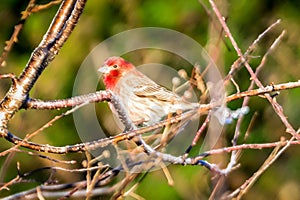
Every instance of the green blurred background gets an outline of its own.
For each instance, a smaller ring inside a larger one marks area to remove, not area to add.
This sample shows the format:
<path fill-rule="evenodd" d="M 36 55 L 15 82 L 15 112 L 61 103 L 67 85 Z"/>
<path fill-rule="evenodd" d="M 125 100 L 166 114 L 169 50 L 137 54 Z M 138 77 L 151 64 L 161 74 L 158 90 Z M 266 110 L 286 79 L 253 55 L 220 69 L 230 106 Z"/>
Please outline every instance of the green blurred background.
<path fill-rule="evenodd" d="M 227 74 L 231 65 L 238 57 L 226 37 L 220 41 L 220 30 L 213 27 L 219 27 L 218 22 L 210 17 L 198 1 L 144 0 L 109 0 L 107 1 L 88 1 L 79 23 L 59 54 L 41 76 L 31 92 L 31 97 L 45 99 L 58 99 L 71 97 L 74 80 L 78 69 L 85 58 L 96 45 L 109 37 L 126 30 L 139 27 L 163 27 L 176 30 L 189 36 L 207 48 L 209 53 L 223 73 Z M 292 1 L 267 0 L 263 1 L 257 0 L 248 1 L 244 0 L 232 0 L 218 3 L 232 33 L 243 52 L 248 48 L 255 38 L 271 24 L 278 19 L 282 20 L 281 24 L 277 27 L 262 40 L 253 55 L 261 57 L 284 28 L 287 32 L 284 39 L 277 48 L 269 57 L 259 76 L 264 85 L 298 80 L 300 76 L 300 41 L 299 37 L 300 29 L 300 2 L 296 0 Z M 162 172 L 158 171 L 148 175 L 138 188 L 136 192 L 147 199 L 206 199 L 211 192 L 211 174 L 207 169 L 196 166 L 172 166 L 169 168 L 174 181 L 174 186 L 169 186 Z M 245 199 L 300 199 L 300 175 L 299 146 L 293 146 L 286 151 L 259 179 L 252 189 L 245 195 Z M 5 68 L 1 68 L 1 74 L 8 72 L 18 74 L 23 70 L 33 50 L 40 42 L 58 8 L 58 5 L 31 15 L 26 22 L 25 26 L 7 60 Z M 265 99 L 254 97 L 250 99 L 250 112 L 245 118 L 242 128 L 243 135 L 253 115 L 257 111 L 257 116 L 248 139 L 245 143 L 258 143 L 278 141 L 281 136 L 288 137 L 281 122 Z M 270 153 L 271 149 L 243 151 L 241 159 L 241 167 L 230 174 L 225 184 L 225 189 L 231 190 L 239 186 L 259 168 Z M 39 143 L 61 146 L 80 142 L 71 116 L 66 116 L 32 140 Z M 32 132 L 63 111 L 45 111 L 23 110 L 18 112 L 9 125 L 9 129 L 21 138 Z M 19 21 L 21 12 L 26 8 L 28 1 L 16 0 L 0 2 L 0 49 L 4 48 L 5 41 L 9 39 L 13 32 L 14 26 Z M 21 172 L 27 172 L 42 166 L 56 165 L 46 160 L 20 153 L 15 153 L 10 159 L 7 170 L 2 169 L 0 176 L 0 182 L 6 182 L 17 175 L 16 162 L 19 161 L 21 165 Z M 296 130 L 300 126 L 299 116 L 300 110 L 299 106 L 300 88 L 281 92 L 277 100 L 283 107 L 286 115 Z M 54 175 L 56 179 L 63 182 L 71 182 L 76 180 L 85 179 L 84 175 L 58 172 Z M 247 89 L 249 82 L 249 76 L 245 69 L 241 69 L 234 78 L 240 86 L 241 90 Z M 235 124 L 230 124 L 223 133 L 224 139 L 219 143 L 224 146 L 230 146 Z M 10 191 L 0 191 L 0 196 L 5 196 L 40 183 L 21 183 L 12 187 Z M 69 160 L 74 159 L 80 160 L 85 156 L 77 153 L 66 155 L 52 155 L 52 157 Z M 0 91 L 1 99 L 10 85 L 10 80 L 1 80 Z M 224 167 L 228 161 L 228 155 L 210 160 Z M 130 56 L 132 62 L 143 59 L 147 52 L 139 52 Z M 31 178 L 41 181 L 46 181 L 51 172 L 46 171 L 41 174 Z M 1 139 L 0 144 L 1 152 L 12 145 Z M 260 62 L 260 57 L 254 57 L 250 63 L 254 69 Z M 230 108 L 238 108 L 241 104 L 241 100 L 229 104 Z M 97 108 L 108 111 L 107 104 L 102 104 Z M 176 62 L 169 61 L 168 57 L 164 60 L 172 66 L 176 66 Z M 228 86 L 228 94 L 235 92 L 234 87 Z M 1 166 L 5 162 L 6 157 L 0 157 Z M 114 132 L 107 126 L 107 132 Z M 45 3 L 49 1 L 37 1 L 37 3 Z M 208 2 L 203 3 L 209 8 Z M 218 50 L 212 51 L 212 46 Z"/>

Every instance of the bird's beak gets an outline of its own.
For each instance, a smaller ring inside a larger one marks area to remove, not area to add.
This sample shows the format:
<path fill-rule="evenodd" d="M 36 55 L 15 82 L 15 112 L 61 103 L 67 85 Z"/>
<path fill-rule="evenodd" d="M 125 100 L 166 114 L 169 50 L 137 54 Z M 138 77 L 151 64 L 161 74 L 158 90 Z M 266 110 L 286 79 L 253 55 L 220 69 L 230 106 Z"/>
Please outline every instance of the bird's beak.
<path fill-rule="evenodd" d="M 109 73 L 110 69 L 107 65 L 102 65 L 104 66 L 101 66 L 98 70 L 100 73 L 105 74 Z"/>

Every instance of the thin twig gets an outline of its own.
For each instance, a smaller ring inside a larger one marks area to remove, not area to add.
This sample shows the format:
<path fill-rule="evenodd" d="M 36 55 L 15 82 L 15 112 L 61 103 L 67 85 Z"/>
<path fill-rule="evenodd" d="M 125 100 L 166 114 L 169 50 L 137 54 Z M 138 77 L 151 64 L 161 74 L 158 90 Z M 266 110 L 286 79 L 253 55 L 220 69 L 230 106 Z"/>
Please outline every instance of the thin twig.
<path fill-rule="evenodd" d="M 6 43 L 6 44 L 0 57 L 0 66 L 3 67 L 5 66 L 5 60 L 6 60 L 9 53 L 13 47 L 14 43 L 16 43 L 18 40 L 18 36 L 24 26 L 25 23 L 27 19 L 32 13 L 41 11 L 42 10 L 47 9 L 52 6 L 60 3 L 62 1 L 60 0 L 52 1 L 47 4 L 43 5 L 36 5 L 35 2 L 37 0 L 30 0 L 25 10 L 26 11 L 22 11 L 22 16 L 20 20 L 17 25 L 15 25 L 13 34 L 12 34 L 10 39 L 4 43 Z"/>
<path fill-rule="evenodd" d="M 232 198 L 237 195 L 237 199 L 241 199 L 241 198 L 249 189 L 260 176 L 269 168 L 271 164 L 273 164 L 284 151 L 292 144 L 295 139 L 295 138 L 292 137 L 290 140 L 283 142 L 282 143 L 278 142 L 274 150 L 270 155 L 269 157 L 260 168 L 257 172 L 254 173 L 252 177 L 251 177 L 246 181 L 245 181 L 243 185 L 242 185 L 230 194 L 228 197 Z"/>
<path fill-rule="evenodd" d="M 209 0 L 210 3 L 214 11 L 226 34 L 230 40 L 239 57 L 249 73 L 251 77 L 251 78 L 259 88 L 263 87 L 263 85 L 260 80 L 256 76 L 248 62 L 246 60 L 240 49 L 237 44 L 232 35 L 225 21 L 213 0 Z M 294 137 L 300 140 L 300 136 L 296 134 L 296 132 L 285 116 L 282 109 L 280 105 L 272 99 L 269 95 L 265 95 L 269 102 L 271 103 L 274 110 L 281 120 L 286 127 L 288 133 L 289 133 Z"/>
<path fill-rule="evenodd" d="M 14 151 L 21 146 L 23 146 L 30 143 L 28 140 L 52 125 L 55 122 L 63 117 L 73 113 L 74 112 L 81 107 L 86 105 L 89 103 L 87 102 L 86 102 L 67 111 L 68 112 L 62 113 L 62 114 L 55 117 L 45 124 L 40 128 L 32 133 L 26 135 L 26 136 L 21 142 L 21 139 L 13 140 L 16 145 L 9 149 L 0 153 L 0 157 L 2 157 L 13 151 Z M 15 138 L 16 139 L 16 136 L 12 136 L 11 138 Z M 32 146 L 34 145 L 30 145 Z"/>

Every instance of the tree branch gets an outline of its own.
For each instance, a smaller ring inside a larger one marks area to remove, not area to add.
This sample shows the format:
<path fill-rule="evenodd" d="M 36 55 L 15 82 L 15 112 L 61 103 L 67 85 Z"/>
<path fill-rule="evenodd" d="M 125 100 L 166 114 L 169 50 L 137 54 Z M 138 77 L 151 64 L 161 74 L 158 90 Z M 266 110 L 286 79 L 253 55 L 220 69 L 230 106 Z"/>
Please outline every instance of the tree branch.
<path fill-rule="evenodd" d="M 42 41 L 32 54 L 26 66 L 26 67 L 17 80 L 11 87 L 0 104 L 0 135 L 8 139 L 12 138 L 10 132 L 6 130 L 8 122 L 21 107 L 24 103 L 28 96 L 29 92 L 44 69 L 45 69 L 58 53 L 60 49 L 69 36 L 78 21 L 84 7 L 86 0 L 65 0 L 62 4 L 55 17 L 50 27 L 44 37 Z"/>
<path fill-rule="evenodd" d="M 30 98 L 26 101 L 22 107 L 22 108 L 27 109 L 41 109 L 39 110 L 46 109 L 59 109 L 63 108 L 72 107 L 88 102 L 89 103 L 97 102 L 110 101 L 111 99 L 111 93 L 108 91 L 97 91 L 97 92 L 79 96 L 73 97 L 67 99 L 55 100 L 45 101 L 38 99 L 34 99 Z"/>

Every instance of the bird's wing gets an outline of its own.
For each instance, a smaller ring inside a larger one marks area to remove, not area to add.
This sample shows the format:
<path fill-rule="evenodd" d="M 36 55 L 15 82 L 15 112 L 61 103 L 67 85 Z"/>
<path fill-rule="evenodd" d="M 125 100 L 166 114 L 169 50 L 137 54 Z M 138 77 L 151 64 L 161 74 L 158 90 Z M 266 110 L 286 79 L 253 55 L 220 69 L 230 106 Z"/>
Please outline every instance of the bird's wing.
<path fill-rule="evenodd" d="M 159 85 L 151 83 L 145 83 L 147 84 L 139 85 L 135 86 L 134 93 L 136 95 L 140 97 L 154 98 L 158 100 L 165 101 L 177 101 L 181 98 L 179 96 L 163 87 Z"/>

